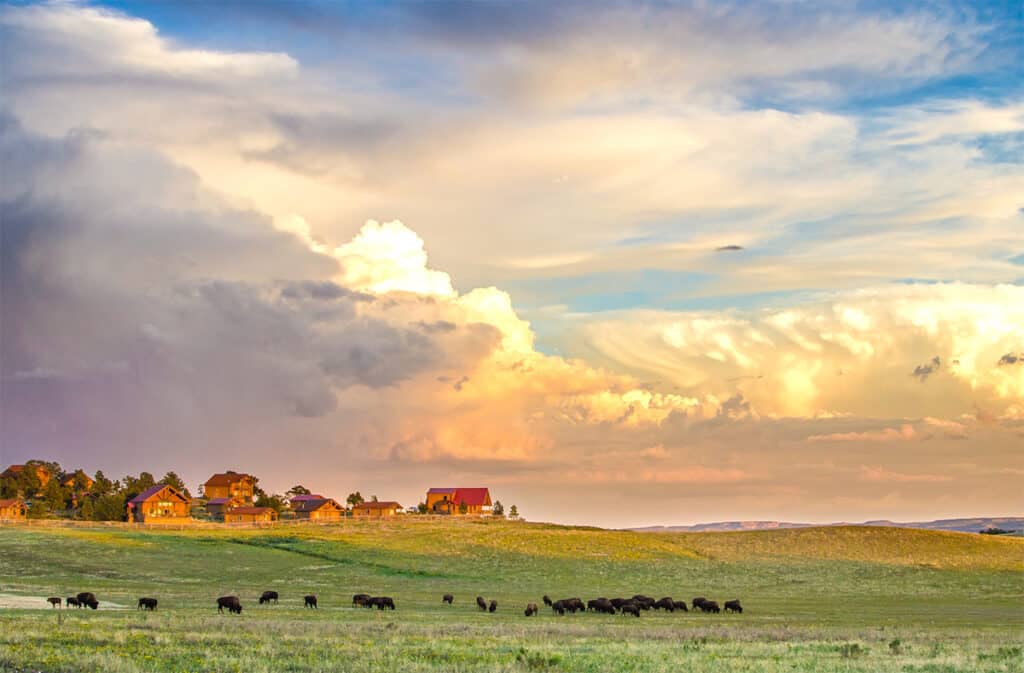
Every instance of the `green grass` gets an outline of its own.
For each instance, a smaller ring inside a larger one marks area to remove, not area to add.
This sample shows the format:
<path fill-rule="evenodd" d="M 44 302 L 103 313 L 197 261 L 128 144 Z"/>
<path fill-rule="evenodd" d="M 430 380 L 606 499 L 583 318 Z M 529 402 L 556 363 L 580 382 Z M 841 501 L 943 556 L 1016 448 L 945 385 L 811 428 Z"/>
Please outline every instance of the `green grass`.
<path fill-rule="evenodd" d="M 210 528 L 170 531 L 105 528 L 0 528 L 0 595 L 41 597 L 94 591 L 104 605 L 119 604 L 128 608 L 62 612 L 49 609 L 0 609 L 0 671 L 243 671 L 250 673 L 289 671 L 843 671 L 928 673 L 1024 671 L 1024 540 L 915 530 L 854 527 L 709 534 L 646 534 L 509 522 L 412 518 L 385 522 L 348 521 L 340 525 L 236 530 Z M 554 597 L 638 594 L 743 599 L 744 615 L 643 614 L 641 618 L 593 615 L 522 617 L 523 606 L 547 593 Z M 395 596 L 399 610 L 385 613 L 349 607 L 352 593 Z M 246 608 L 240 617 L 216 614 L 214 598 L 236 592 Z M 477 594 L 499 601 L 497 614 L 479 614 L 472 601 Z M 137 597 L 158 596 L 161 607 L 155 614 L 134 611 Z M 279 606 L 257 606 L 256 598 L 263 589 L 277 589 L 283 597 Z M 320 611 L 303 610 L 301 596 L 312 591 L 320 597 Z M 457 596 L 453 607 L 440 604 L 445 591 Z"/>

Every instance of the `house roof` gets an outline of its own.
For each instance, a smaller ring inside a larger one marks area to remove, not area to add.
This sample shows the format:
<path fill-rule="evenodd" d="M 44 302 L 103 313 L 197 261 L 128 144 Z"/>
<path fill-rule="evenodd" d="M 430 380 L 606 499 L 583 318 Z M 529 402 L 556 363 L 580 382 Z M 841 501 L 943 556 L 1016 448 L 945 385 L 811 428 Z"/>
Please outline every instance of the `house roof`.
<path fill-rule="evenodd" d="M 484 487 L 474 487 L 470 488 L 462 487 L 456 488 L 432 488 L 428 490 L 428 494 L 452 494 L 451 500 L 455 505 L 460 505 L 464 503 L 468 506 L 490 506 L 490 502 L 489 489 Z"/>
<path fill-rule="evenodd" d="M 217 473 L 210 477 L 204 484 L 204 486 L 229 486 L 245 479 L 253 479 L 253 476 L 243 473 L 229 472 L 223 473 Z"/>
<path fill-rule="evenodd" d="M 172 495 L 179 498 L 183 501 L 188 502 L 189 500 L 186 496 L 170 485 L 164 484 L 156 484 L 134 497 L 129 502 L 133 504 L 139 504 L 159 494 L 165 489 L 169 489 Z"/>
<path fill-rule="evenodd" d="M 344 508 L 334 500 L 329 498 L 319 498 L 317 499 L 305 499 L 298 501 L 293 500 L 293 510 L 297 512 L 310 512 L 318 510 L 326 506 L 331 506 L 340 509 Z"/>
<path fill-rule="evenodd" d="M 227 514 L 263 514 L 269 512 L 274 512 L 276 511 L 269 507 L 235 507 L 228 510 Z"/>
<path fill-rule="evenodd" d="M 19 499 L 14 498 L 10 499 L 4 499 L 0 500 L 0 508 L 5 508 L 14 506 L 23 503 Z"/>
<path fill-rule="evenodd" d="M 299 494 L 301 495 L 296 495 L 289 499 L 293 503 L 297 502 L 317 500 L 326 500 L 325 496 L 318 494 Z"/>
<path fill-rule="evenodd" d="M 381 509 L 394 508 L 402 508 L 399 503 L 392 501 L 370 501 L 368 502 L 363 502 L 353 506 L 356 508 Z"/>

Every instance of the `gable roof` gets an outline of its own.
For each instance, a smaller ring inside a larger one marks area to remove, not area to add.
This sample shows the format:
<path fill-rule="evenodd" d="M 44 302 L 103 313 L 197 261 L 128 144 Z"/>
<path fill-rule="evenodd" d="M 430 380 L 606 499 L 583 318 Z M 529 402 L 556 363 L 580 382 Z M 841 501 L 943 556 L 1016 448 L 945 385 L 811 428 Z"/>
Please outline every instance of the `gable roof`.
<path fill-rule="evenodd" d="M 253 479 L 253 476 L 243 473 L 229 472 L 223 473 L 217 473 L 210 477 L 204 484 L 204 486 L 229 486 L 245 479 Z"/>
<path fill-rule="evenodd" d="M 171 495 L 179 498 L 186 503 L 190 500 L 183 494 L 173 487 L 167 484 L 156 484 L 136 496 L 128 502 L 132 504 L 140 504 L 150 499 L 159 494 L 167 488 Z"/>
<path fill-rule="evenodd" d="M 293 500 L 292 505 L 293 511 L 298 512 L 310 512 L 318 510 L 326 506 L 331 506 L 339 510 L 344 509 L 341 505 L 331 498 L 321 498 L 314 499 L 305 499 L 297 501 Z"/>
<path fill-rule="evenodd" d="M 430 488 L 427 494 L 451 494 L 450 501 L 459 506 L 464 503 L 468 506 L 490 506 L 491 504 L 489 493 L 489 489 L 485 487 L 460 487 L 456 488 Z"/>
<path fill-rule="evenodd" d="M 370 501 L 368 502 L 363 502 L 353 506 L 353 508 L 381 509 L 394 508 L 402 508 L 399 503 L 392 501 Z"/>

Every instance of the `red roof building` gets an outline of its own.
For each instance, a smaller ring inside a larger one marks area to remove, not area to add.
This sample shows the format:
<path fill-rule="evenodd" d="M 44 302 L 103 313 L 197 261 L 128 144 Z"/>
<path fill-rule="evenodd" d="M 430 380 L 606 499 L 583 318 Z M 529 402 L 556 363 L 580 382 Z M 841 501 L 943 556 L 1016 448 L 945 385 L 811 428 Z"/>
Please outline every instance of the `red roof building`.
<path fill-rule="evenodd" d="M 426 503 L 428 512 L 438 514 L 483 514 L 490 510 L 492 504 L 488 488 L 481 487 L 435 488 L 428 489 Z"/>

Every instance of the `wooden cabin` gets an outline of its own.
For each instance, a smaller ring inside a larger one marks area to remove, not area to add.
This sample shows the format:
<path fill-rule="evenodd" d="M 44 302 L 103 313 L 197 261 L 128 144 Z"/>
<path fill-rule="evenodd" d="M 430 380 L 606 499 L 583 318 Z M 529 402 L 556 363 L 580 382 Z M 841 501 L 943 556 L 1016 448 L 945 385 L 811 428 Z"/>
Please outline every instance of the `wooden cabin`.
<path fill-rule="evenodd" d="M 291 508 L 297 519 L 303 519 L 311 521 L 338 521 L 344 516 L 346 509 L 332 498 L 309 498 L 303 497 L 291 500 Z"/>
<path fill-rule="evenodd" d="M 172 486 L 164 484 L 158 484 L 139 494 L 127 503 L 127 517 L 129 522 L 142 523 L 150 525 L 173 524 L 191 521 L 191 499 Z"/>
<path fill-rule="evenodd" d="M 27 515 L 27 507 L 23 500 L 15 499 L 0 499 L 0 521 L 4 521 L 8 522 L 15 521 L 22 521 L 26 519 Z"/>
<path fill-rule="evenodd" d="M 278 514 L 273 508 L 265 507 L 244 506 L 230 508 L 225 512 L 224 517 L 225 523 L 272 523 L 278 519 Z"/>
<path fill-rule="evenodd" d="M 93 487 L 95 483 L 94 479 L 88 476 L 83 470 L 79 469 L 72 473 L 68 473 L 63 475 L 60 482 L 61 486 L 68 488 L 75 488 L 79 487 L 83 490 L 87 491 Z"/>
<path fill-rule="evenodd" d="M 465 504 L 465 514 L 476 515 L 489 513 L 492 504 L 488 488 L 479 487 L 461 488 L 430 488 L 427 493 L 426 505 L 428 513 L 435 514 L 455 515 L 463 513 L 461 505 Z"/>
<path fill-rule="evenodd" d="M 392 501 L 372 501 L 359 503 L 352 506 L 352 515 L 355 517 L 384 517 L 396 515 L 401 506 L 399 503 Z"/>
<path fill-rule="evenodd" d="M 243 506 L 242 502 L 234 500 L 230 498 L 214 498 L 207 501 L 206 505 L 206 509 L 211 518 L 222 521 L 227 510 L 233 507 Z"/>
<path fill-rule="evenodd" d="M 241 504 L 251 504 L 254 499 L 256 480 L 252 475 L 231 471 L 215 474 L 203 484 L 203 496 L 210 500 L 222 498 L 226 498 Z"/>
<path fill-rule="evenodd" d="M 26 468 L 23 463 L 18 465 L 10 465 L 4 472 L 0 473 L 0 479 L 15 479 L 21 476 Z M 29 467 L 34 467 L 36 475 L 39 481 L 41 489 L 45 487 L 51 478 L 50 471 L 44 466 L 39 464 L 35 464 Z"/>

